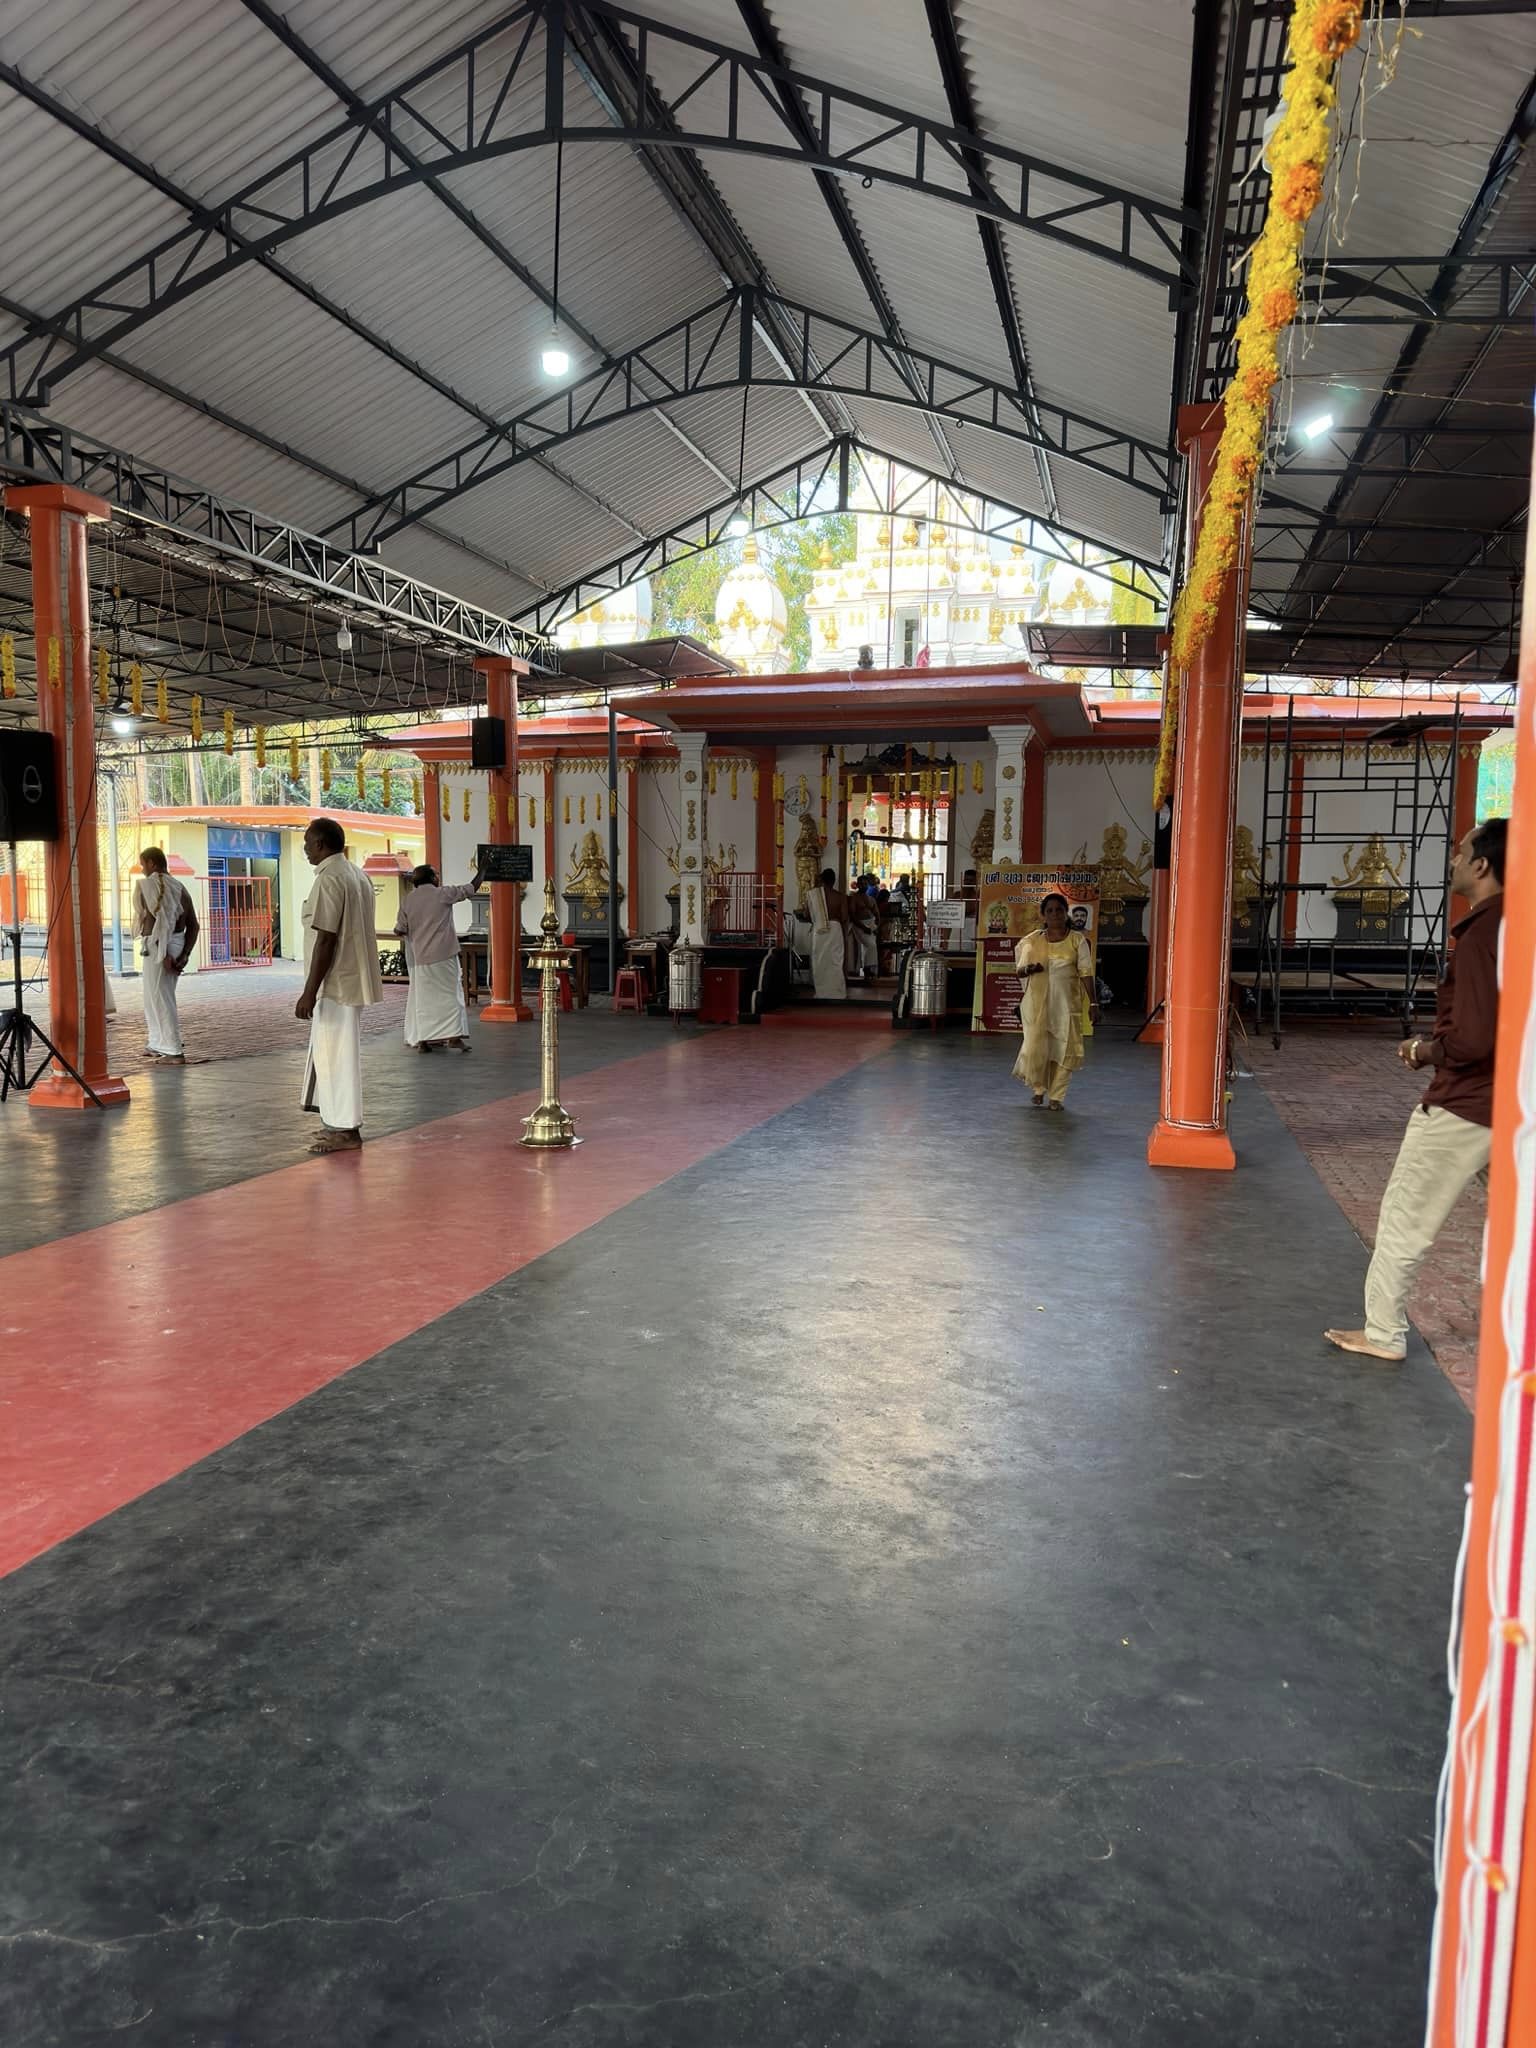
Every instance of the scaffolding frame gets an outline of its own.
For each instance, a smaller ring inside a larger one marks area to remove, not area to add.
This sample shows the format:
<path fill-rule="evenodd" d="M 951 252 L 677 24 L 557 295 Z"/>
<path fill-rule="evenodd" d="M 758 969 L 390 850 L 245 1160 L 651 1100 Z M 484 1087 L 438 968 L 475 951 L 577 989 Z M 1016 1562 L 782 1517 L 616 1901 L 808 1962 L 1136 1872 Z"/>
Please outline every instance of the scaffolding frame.
<path fill-rule="evenodd" d="M 1293 817 L 1293 766 L 1327 753 L 1314 742 L 1302 747 L 1295 737 L 1295 702 L 1288 703 L 1283 720 L 1266 717 L 1263 746 L 1263 792 L 1254 925 L 1257 946 L 1251 993 L 1257 1020 L 1268 1010 L 1271 1044 L 1279 1050 L 1287 995 L 1299 994 L 1285 979 L 1299 961 L 1304 978 L 1298 1007 L 1308 1014 L 1394 1014 L 1408 1036 L 1420 1007 L 1432 1006 L 1447 954 L 1449 906 L 1446 878 L 1455 837 L 1462 717 L 1459 697 L 1448 722 L 1444 714 L 1402 716 L 1364 736 L 1340 729 L 1337 778 L 1315 785 L 1302 769 L 1300 819 Z M 1381 834 L 1406 850 L 1407 871 L 1397 885 L 1406 891 L 1402 941 L 1297 937 L 1295 910 L 1304 896 L 1332 894 L 1335 882 L 1292 879 L 1304 846 L 1351 847 L 1369 836 L 1360 830 L 1325 830 L 1318 825 L 1319 798 L 1391 796 L 1391 823 Z M 1352 956 L 1379 951 L 1389 971 L 1373 971 L 1353 956 L 1340 967 L 1340 950 Z M 1326 976 L 1317 989 L 1312 988 L 1313 955 L 1321 950 L 1326 958 Z M 1450 733 L 1443 759 L 1437 759 L 1430 735 Z M 1364 741 L 1358 768 L 1349 763 L 1348 747 Z M 1399 758 L 1389 764 L 1378 756 L 1383 747 L 1398 750 Z M 1403 773 L 1403 762 L 1411 758 L 1412 774 Z"/>

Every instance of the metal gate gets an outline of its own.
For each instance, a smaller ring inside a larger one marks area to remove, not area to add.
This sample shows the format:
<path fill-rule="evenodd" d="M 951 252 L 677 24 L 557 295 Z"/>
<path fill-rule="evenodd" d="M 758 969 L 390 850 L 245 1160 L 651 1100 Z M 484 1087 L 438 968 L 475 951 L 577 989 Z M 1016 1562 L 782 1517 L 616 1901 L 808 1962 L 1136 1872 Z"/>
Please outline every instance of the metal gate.
<path fill-rule="evenodd" d="M 204 964 L 209 967 L 246 967 L 272 964 L 274 943 L 271 878 L 267 877 L 213 875 L 207 878 L 207 913 L 204 935 Z"/>

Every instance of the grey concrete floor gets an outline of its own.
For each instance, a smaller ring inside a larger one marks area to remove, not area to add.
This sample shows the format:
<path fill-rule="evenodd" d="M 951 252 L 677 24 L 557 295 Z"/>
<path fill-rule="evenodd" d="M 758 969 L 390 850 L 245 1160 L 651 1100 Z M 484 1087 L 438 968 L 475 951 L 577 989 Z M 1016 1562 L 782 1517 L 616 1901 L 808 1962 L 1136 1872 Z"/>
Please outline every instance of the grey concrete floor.
<path fill-rule="evenodd" d="M 478 2048 L 832 2048 L 1405 2048 L 1422 2029 L 1434 1790 L 1445 1726 L 1444 1637 L 1469 1433 L 1456 1396 L 1419 1348 L 1397 1373 L 1351 1368 L 1317 1334 L 1358 1299 L 1364 1253 L 1258 1090 L 1241 1093 L 1237 1176 L 1151 1176 L 1142 1160 L 1156 1073 L 1145 1053 L 1105 1036 L 1065 1118 L 1029 1111 L 995 1041 L 899 1038 L 889 1050 L 15 1575 L 0 1590 L 7 1652 L 0 1715 L 0 2026 L 6 2043 Z M 48 1187 L 13 1209 L 16 1243 L 234 1178 L 230 1153 L 272 1141 L 272 1077 L 256 1062 L 156 1078 L 148 1163 L 126 1129 L 55 1134 Z M 522 1048 L 480 1063 L 380 1066 L 381 1121 L 444 1114 L 444 1090 L 522 1085 Z M 589 1017 L 567 1034 L 573 1062 L 635 1049 L 631 1022 Z M 40 1157 L 5 1124 L 0 1165 Z"/>

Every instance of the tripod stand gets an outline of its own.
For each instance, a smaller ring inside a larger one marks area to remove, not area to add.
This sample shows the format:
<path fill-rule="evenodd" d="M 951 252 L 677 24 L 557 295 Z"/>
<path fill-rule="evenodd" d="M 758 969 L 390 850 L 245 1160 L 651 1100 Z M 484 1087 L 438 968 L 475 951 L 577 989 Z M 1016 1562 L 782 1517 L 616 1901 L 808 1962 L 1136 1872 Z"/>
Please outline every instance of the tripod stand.
<path fill-rule="evenodd" d="M 53 1060 L 77 1083 L 98 1109 L 104 1107 L 99 1097 L 24 1008 L 17 843 L 9 842 L 9 876 L 11 884 L 11 920 L 5 933 L 12 950 L 13 976 L 13 1005 L 0 1013 L 0 1104 L 13 1092 L 26 1093 Z M 36 1063 L 32 1065 L 34 1043 L 40 1048 Z"/>

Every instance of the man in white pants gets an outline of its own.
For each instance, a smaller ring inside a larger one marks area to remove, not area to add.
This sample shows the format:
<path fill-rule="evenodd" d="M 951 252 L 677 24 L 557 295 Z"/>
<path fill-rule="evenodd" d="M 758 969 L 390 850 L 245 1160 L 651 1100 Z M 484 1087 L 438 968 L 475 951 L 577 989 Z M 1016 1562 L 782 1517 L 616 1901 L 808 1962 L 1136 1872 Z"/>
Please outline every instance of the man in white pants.
<path fill-rule="evenodd" d="M 1473 905 L 1452 929 L 1455 945 L 1438 992 L 1434 1036 L 1403 1041 L 1398 1054 L 1410 1068 L 1434 1070 L 1430 1086 L 1412 1113 L 1379 1213 L 1375 1247 L 1366 1282 L 1364 1329 L 1325 1331 L 1327 1340 L 1342 1350 L 1389 1363 L 1401 1362 L 1406 1352 L 1409 1292 L 1419 1267 L 1459 1198 L 1489 1163 L 1506 821 L 1494 818 L 1467 834 L 1453 855 L 1449 886 Z"/>
<path fill-rule="evenodd" d="M 372 884 L 344 855 L 345 836 L 338 822 L 322 817 L 312 822 L 304 838 L 305 854 L 316 871 L 313 886 L 302 911 L 307 979 L 294 1013 L 311 1025 L 302 1107 L 319 1112 L 323 1129 L 309 1149 L 318 1156 L 357 1148 L 362 1142 L 361 1008 L 381 1001 L 383 992 L 375 926 L 376 908 Z"/>
<path fill-rule="evenodd" d="M 181 882 L 169 874 L 165 853 L 158 847 L 145 847 L 140 854 L 141 875 L 133 885 L 133 918 L 141 945 L 142 986 L 147 1053 L 157 1061 L 168 1064 L 186 1064 L 177 1006 L 179 982 L 201 930 L 191 896 Z"/>

